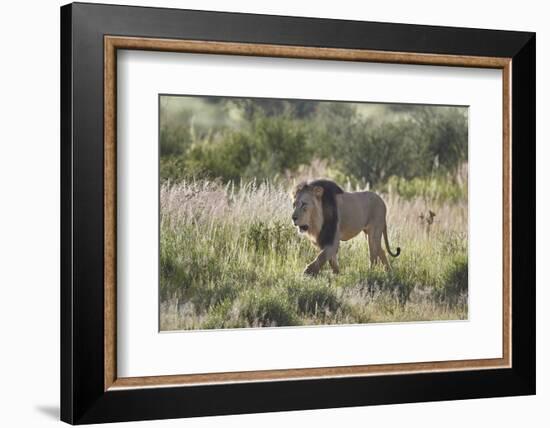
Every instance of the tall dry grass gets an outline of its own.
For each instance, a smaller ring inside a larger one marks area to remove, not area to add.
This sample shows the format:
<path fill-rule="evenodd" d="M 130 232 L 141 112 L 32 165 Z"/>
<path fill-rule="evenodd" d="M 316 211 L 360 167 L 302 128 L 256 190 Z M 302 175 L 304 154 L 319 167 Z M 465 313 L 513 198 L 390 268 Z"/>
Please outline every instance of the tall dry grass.
<path fill-rule="evenodd" d="M 161 186 L 161 247 L 160 314 L 161 330 L 225 328 L 353 323 L 462 319 L 467 318 L 467 201 L 434 197 L 403 197 L 390 189 L 383 197 L 388 207 L 388 231 L 391 245 L 403 248 L 401 256 L 391 261 L 392 269 L 388 272 L 378 267 L 370 268 L 366 239 L 362 235 L 342 244 L 339 253 L 341 275 L 333 275 L 327 268 L 316 278 L 303 277 L 302 271 L 316 254 L 308 241 L 296 233 L 290 221 L 291 203 L 288 193 L 291 181 L 243 183 L 239 186 L 203 180 L 165 183 Z M 436 214 L 430 218 L 429 211 Z"/>

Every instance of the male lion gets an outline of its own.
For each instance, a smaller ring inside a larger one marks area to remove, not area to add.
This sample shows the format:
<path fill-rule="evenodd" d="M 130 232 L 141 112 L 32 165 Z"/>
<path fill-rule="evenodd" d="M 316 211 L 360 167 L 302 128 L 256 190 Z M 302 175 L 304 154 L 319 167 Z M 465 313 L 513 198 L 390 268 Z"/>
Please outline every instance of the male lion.
<path fill-rule="evenodd" d="M 401 252 L 398 246 L 395 254 L 391 252 L 387 236 L 386 215 L 386 205 L 380 196 L 372 192 L 345 192 L 334 182 L 327 180 L 315 180 L 297 185 L 293 193 L 294 207 L 292 218 L 294 225 L 298 227 L 300 233 L 305 233 L 315 246 L 321 250 L 316 259 L 307 266 L 304 273 L 310 275 L 316 275 L 327 260 L 335 274 L 339 272 L 337 256 L 340 241 L 346 241 L 354 237 L 363 231 L 368 239 L 371 266 L 381 261 L 387 269 L 390 265 L 382 248 L 381 240 L 383 235 L 388 253 L 396 258 Z"/>

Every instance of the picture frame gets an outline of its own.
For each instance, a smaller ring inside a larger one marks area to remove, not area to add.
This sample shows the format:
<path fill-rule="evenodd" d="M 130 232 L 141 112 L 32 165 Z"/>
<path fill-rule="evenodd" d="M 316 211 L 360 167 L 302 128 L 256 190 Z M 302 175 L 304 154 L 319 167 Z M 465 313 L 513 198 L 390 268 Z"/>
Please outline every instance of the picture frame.
<path fill-rule="evenodd" d="M 259 15 L 74 3 L 61 7 L 61 420 L 77 424 L 353 406 L 535 394 L 535 33 Z M 434 361 L 394 364 L 322 367 L 121 378 L 117 374 L 117 197 L 117 55 L 118 50 L 130 50 L 398 64 L 430 65 L 497 69 L 502 70 L 503 213 L 502 224 L 503 253 L 502 358 L 492 359 Z"/>

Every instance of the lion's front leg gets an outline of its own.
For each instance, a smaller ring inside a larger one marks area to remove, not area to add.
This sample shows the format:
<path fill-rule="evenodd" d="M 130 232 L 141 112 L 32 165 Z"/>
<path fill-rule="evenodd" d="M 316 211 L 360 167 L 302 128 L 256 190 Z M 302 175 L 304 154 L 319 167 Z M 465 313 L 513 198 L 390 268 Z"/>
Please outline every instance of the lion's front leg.
<path fill-rule="evenodd" d="M 307 275 L 316 276 L 322 268 L 326 262 L 335 258 L 338 250 L 339 244 L 339 240 L 336 240 L 336 242 L 323 248 L 314 261 L 307 265 L 306 269 L 304 270 L 304 274 Z"/>
<path fill-rule="evenodd" d="M 307 275 L 312 276 L 316 276 L 319 272 L 321 268 L 321 266 L 318 262 L 316 258 L 314 261 L 307 265 L 305 271 L 304 269 L 304 274 Z"/>
<path fill-rule="evenodd" d="M 337 258 L 337 254 L 336 254 L 331 258 L 329 259 L 329 263 L 331 267 L 334 274 L 339 274 L 340 272 Z"/>

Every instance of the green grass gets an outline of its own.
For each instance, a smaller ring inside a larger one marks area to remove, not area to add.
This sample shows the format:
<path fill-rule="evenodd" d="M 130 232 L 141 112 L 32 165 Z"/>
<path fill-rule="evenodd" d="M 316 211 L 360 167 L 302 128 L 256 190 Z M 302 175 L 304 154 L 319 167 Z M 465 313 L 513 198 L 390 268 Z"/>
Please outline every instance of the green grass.
<path fill-rule="evenodd" d="M 391 245 L 402 247 L 402 254 L 391 262 L 391 271 L 369 267 L 367 241 L 362 235 L 342 244 L 339 252 L 340 274 L 335 276 L 327 266 L 316 278 L 305 277 L 302 273 L 305 267 L 316 255 L 316 251 L 305 238 L 297 234 L 290 221 L 291 202 L 283 185 L 249 183 L 238 188 L 207 181 L 195 181 L 174 185 L 164 184 L 161 189 L 161 227 L 160 288 L 161 330 L 198 329 L 339 324 L 438 320 L 467 318 L 467 205 L 465 201 L 442 202 L 439 198 L 427 204 L 426 198 L 405 198 L 396 194 L 383 195 L 388 207 L 388 223 Z M 436 213 L 435 221 L 429 226 L 419 217 L 430 209 Z"/>
<path fill-rule="evenodd" d="M 407 199 L 414 199 L 419 197 L 429 201 L 446 201 L 459 202 L 467 199 L 467 184 L 454 179 L 439 175 L 425 178 L 418 177 L 408 180 L 393 176 L 385 183 L 381 190 L 388 192 L 394 192 Z"/>

